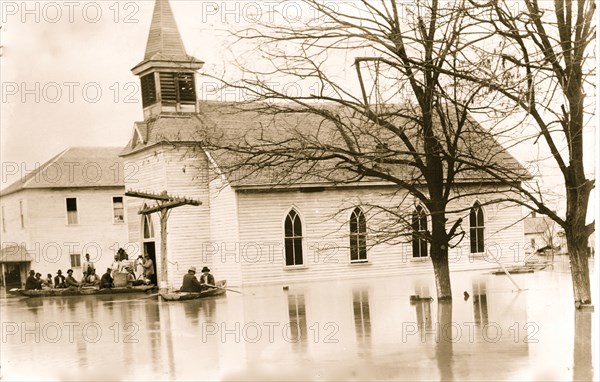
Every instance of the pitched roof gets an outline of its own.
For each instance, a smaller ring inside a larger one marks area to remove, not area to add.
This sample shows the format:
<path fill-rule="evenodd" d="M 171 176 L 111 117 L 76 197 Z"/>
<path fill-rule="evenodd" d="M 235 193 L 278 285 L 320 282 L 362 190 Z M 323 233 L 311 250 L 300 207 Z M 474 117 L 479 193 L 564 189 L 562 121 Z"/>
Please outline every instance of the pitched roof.
<path fill-rule="evenodd" d="M 124 186 L 124 180 L 123 159 L 118 156 L 122 148 L 112 147 L 70 147 L 40 166 L 36 166 L 34 170 L 21 178 L 0 192 L 4 196 L 24 189 L 39 188 L 62 188 L 109 187 L 117 187 Z"/>
<path fill-rule="evenodd" d="M 138 75 L 138 69 L 151 61 L 155 65 L 169 67 L 177 67 L 177 63 L 185 63 L 194 67 L 199 68 L 203 62 L 187 54 L 168 0 L 156 0 L 155 4 L 144 57 L 142 61 L 132 69 Z"/>
<path fill-rule="evenodd" d="M 297 160 L 306 154 L 306 141 L 317 155 L 324 152 L 343 152 L 344 138 L 338 128 L 318 114 L 303 112 L 276 113 L 272 114 L 257 109 L 256 105 L 216 102 L 199 102 L 199 113 L 177 114 L 163 114 L 143 122 L 137 122 L 136 127 L 146 139 L 142 141 L 134 137 L 120 155 L 126 155 L 162 142 L 179 143 L 186 142 L 209 150 L 208 154 L 215 164 L 227 174 L 229 183 L 234 187 L 249 187 L 302 185 L 330 185 L 337 182 L 358 182 L 362 185 L 387 183 L 379 178 L 358 177 L 337 157 L 323 161 Z M 476 123 L 468 123 L 458 145 L 462 155 L 471 160 L 475 158 L 483 164 L 499 163 L 521 174 L 523 179 L 529 176 L 526 170 L 486 131 Z M 406 150 L 390 132 L 358 117 L 341 108 L 326 106 L 351 122 L 356 129 L 352 138 L 372 163 L 374 154 L 382 143 L 389 144 L 387 150 L 392 152 L 395 159 L 406 159 L 410 157 Z M 224 147 L 241 143 L 257 148 L 273 149 L 273 142 L 283 143 L 288 149 L 289 161 L 278 166 L 276 156 L 253 157 Z M 414 167 L 403 163 L 381 165 L 391 174 L 406 179 L 414 179 L 420 175 Z M 457 182 L 470 182 L 493 181 L 493 177 L 474 169 L 466 169 L 457 175 Z M 395 119 L 394 124 L 403 128 L 408 135 L 418 134 L 417 127 L 409 121 Z M 294 158 L 293 151 L 294 145 L 305 151 Z M 205 143 L 209 141 L 220 142 L 220 148 Z"/>
<path fill-rule="evenodd" d="M 13 245 L 11 246 L 7 246 L 1 249 L 0 256 L 0 263 L 17 262 L 30 262 L 33 260 L 26 249 L 24 245 Z"/>
<path fill-rule="evenodd" d="M 542 234 L 550 229 L 555 223 L 552 219 L 547 216 L 541 216 L 537 217 L 530 217 L 523 219 L 524 227 L 524 234 Z"/>

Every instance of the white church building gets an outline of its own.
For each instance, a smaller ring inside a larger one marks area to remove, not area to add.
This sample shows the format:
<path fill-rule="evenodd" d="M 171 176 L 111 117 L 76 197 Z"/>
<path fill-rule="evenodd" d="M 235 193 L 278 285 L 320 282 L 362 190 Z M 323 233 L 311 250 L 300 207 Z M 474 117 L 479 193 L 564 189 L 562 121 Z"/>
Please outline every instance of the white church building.
<path fill-rule="evenodd" d="M 125 164 L 137 169 L 136 176 L 125 180 L 126 196 L 126 207 L 128 239 L 155 260 L 158 276 L 167 275 L 168 286 L 177 288 L 189 267 L 209 266 L 216 279 L 227 279 L 230 286 L 266 283 L 288 283 L 318 280 L 373 277 L 432 271 L 427 245 L 416 239 L 403 244 L 372 244 L 367 231 L 372 221 L 367 204 L 395 205 L 399 203 L 414 204 L 413 211 L 419 230 L 427 230 L 428 222 L 426 211 L 412 199 L 396 193 L 395 199 L 389 196 L 398 186 L 379 181 L 368 181 L 345 184 L 322 182 L 296 182 L 292 184 L 280 184 L 264 176 L 229 176 L 220 170 L 219 156 L 201 148 L 199 143 L 206 129 L 246 129 L 262 121 L 255 112 L 223 113 L 228 104 L 197 100 L 196 91 L 200 78 L 195 72 L 204 66 L 201 60 L 187 55 L 168 0 L 156 0 L 144 59 L 131 70 L 141 81 L 144 120 L 134 123 L 131 138 L 120 154 Z M 505 263 L 513 263 L 522 258 L 523 237 L 522 212 L 520 207 L 500 204 L 485 205 L 486 198 L 494 198 L 493 193 L 453 202 L 465 208 L 462 221 L 466 235 L 463 243 L 450 251 L 450 271 L 498 267 L 486 254 L 491 253 Z M 503 192 L 504 187 L 491 181 L 464 179 L 459 187 Z M 161 221 L 166 222 L 166 243 L 161 242 Z M 160 204 L 175 207 L 164 211 L 161 219 Z"/>

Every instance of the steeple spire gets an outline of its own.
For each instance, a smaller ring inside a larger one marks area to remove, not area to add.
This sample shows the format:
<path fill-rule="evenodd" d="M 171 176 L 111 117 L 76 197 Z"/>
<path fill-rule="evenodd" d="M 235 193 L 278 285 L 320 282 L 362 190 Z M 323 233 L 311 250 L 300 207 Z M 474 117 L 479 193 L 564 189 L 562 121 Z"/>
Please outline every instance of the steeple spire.
<path fill-rule="evenodd" d="M 132 73 L 140 77 L 143 109 L 145 118 L 149 118 L 165 113 L 197 113 L 197 107 L 195 85 L 195 71 L 203 67 L 204 62 L 187 54 L 168 0 L 155 0 L 155 5 L 143 61 L 132 69 Z"/>
<path fill-rule="evenodd" d="M 187 55 L 186 51 L 168 0 L 155 0 L 154 10 L 143 61 L 133 68 L 132 72 L 137 75 L 143 75 L 150 67 L 173 68 L 186 68 L 196 70 L 201 68 L 204 62 L 192 56 Z"/>
<path fill-rule="evenodd" d="M 174 56 L 186 56 L 184 45 L 180 35 L 168 0 L 156 0 L 144 58 L 146 60 L 150 59 L 156 54 L 162 54 Z"/>

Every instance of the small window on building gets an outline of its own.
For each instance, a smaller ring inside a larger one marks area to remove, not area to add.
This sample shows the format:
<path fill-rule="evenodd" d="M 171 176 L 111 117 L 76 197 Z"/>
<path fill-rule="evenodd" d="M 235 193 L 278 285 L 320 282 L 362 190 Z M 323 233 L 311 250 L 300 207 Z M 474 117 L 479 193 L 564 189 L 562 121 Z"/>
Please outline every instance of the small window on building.
<path fill-rule="evenodd" d="M 423 207 L 417 206 L 416 210 L 413 212 L 412 219 L 412 234 L 413 258 L 427 257 L 428 255 L 427 240 L 425 239 L 425 235 L 427 231 L 427 217 Z"/>
<path fill-rule="evenodd" d="M 363 211 L 357 206 L 352 213 L 350 219 L 350 262 L 367 262 L 366 232 L 366 220 Z"/>
<path fill-rule="evenodd" d="M 531 212 L 531 217 L 534 218 L 536 218 L 536 212 L 534 211 Z"/>
<path fill-rule="evenodd" d="M 288 214 L 285 221 L 284 234 L 285 232 L 285 256 L 286 266 L 297 266 L 303 264 L 302 225 L 300 217 L 295 210 L 292 209 Z"/>
<path fill-rule="evenodd" d="M 75 198 L 66 198 L 67 221 L 68 225 L 74 224 L 78 224 L 77 205 L 77 199 Z"/>
<path fill-rule="evenodd" d="M 120 197 L 114 197 L 112 198 L 113 202 L 113 221 L 116 223 L 120 223 L 124 222 L 124 212 L 123 197 L 118 196 Z"/>
<path fill-rule="evenodd" d="M 532 238 L 530 242 L 531 248 L 534 249 L 536 248 L 536 243 L 534 238 Z"/>
<path fill-rule="evenodd" d="M 81 267 L 81 255 L 79 254 L 70 254 L 70 258 L 71 268 L 80 267 Z"/>
<path fill-rule="evenodd" d="M 471 209 L 470 214 L 470 243 L 471 253 L 484 253 L 484 218 L 483 211 L 479 203 L 476 202 Z"/>

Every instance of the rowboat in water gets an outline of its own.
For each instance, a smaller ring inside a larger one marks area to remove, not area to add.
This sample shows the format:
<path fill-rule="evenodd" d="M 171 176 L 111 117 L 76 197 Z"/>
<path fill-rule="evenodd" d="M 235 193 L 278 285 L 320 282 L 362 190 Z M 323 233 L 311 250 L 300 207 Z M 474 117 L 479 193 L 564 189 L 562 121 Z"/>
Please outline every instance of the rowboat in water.
<path fill-rule="evenodd" d="M 160 292 L 159 294 L 164 300 L 169 301 L 177 301 L 197 299 L 221 295 L 226 293 L 226 288 L 227 284 L 226 280 L 217 281 L 215 286 L 201 292 L 183 292 L 179 291 L 165 292 Z"/>
<path fill-rule="evenodd" d="M 8 290 L 10 294 L 18 296 L 35 297 L 60 297 L 90 295 L 103 295 L 112 294 L 135 293 L 144 293 L 156 287 L 153 285 L 139 285 L 141 286 L 121 287 L 107 288 L 101 289 L 94 287 L 70 288 L 59 288 L 36 290 L 27 290 L 15 288 Z"/>

